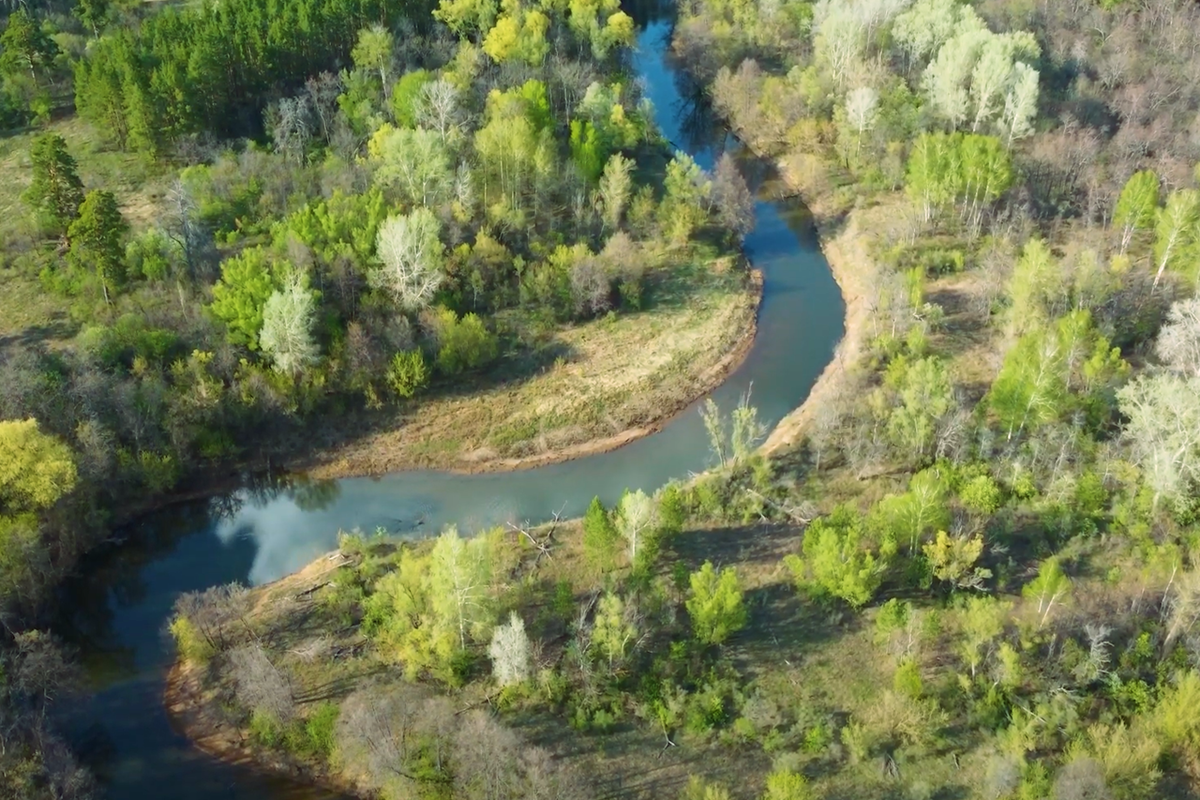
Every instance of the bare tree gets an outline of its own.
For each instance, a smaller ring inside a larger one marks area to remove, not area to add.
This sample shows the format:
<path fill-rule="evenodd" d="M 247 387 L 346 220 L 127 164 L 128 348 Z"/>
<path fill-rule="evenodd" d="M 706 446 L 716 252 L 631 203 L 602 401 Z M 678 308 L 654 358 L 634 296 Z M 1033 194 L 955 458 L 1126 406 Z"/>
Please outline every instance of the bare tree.
<path fill-rule="evenodd" d="M 326 142 L 331 142 L 335 129 L 335 124 L 339 110 L 337 99 L 343 90 L 342 81 L 337 74 L 326 71 L 308 79 L 305 84 L 308 101 L 322 139 Z"/>
<path fill-rule="evenodd" d="M 309 94 L 303 94 L 292 98 L 282 98 L 272 107 L 268 109 L 268 125 L 276 151 L 282 154 L 290 161 L 297 164 L 303 163 L 306 157 L 307 148 L 312 136 L 316 121 Z"/>
<path fill-rule="evenodd" d="M 229 653 L 230 670 L 235 683 L 237 698 L 242 705 L 253 711 L 268 714 L 279 723 L 285 724 L 291 720 L 295 712 L 295 701 L 289 682 L 266 654 L 261 645 L 256 642 L 236 648 Z"/>
<path fill-rule="evenodd" d="M 741 238 L 753 229 L 755 219 L 754 198 L 731 153 L 725 152 L 718 161 L 714 173 L 711 197 L 720 223 Z"/>
<path fill-rule="evenodd" d="M 1200 377 L 1200 298 L 1195 297 L 1175 302 L 1169 310 L 1167 323 L 1160 330 L 1156 346 L 1156 353 L 1170 368 L 1186 375 Z"/>
<path fill-rule="evenodd" d="M 530 643 L 522 618 L 514 611 L 510 616 L 508 623 L 495 627 L 488 652 L 492 662 L 493 676 L 502 687 L 521 683 L 529 677 L 530 667 Z"/>
<path fill-rule="evenodd" d="M 1054 783 L 1054 797 L 1058 800 L 1112 800 L 1113 795 L 1106 784 L 1102 765 L 1094 759 L 1086 757 L 1074 759 L 1059 770 Z"/>
<path fill-rule="evenodd" d="M 587 318 L 597 316 L 610 309 L 612 305 L 612 296 L 611 281 L 602 261 L 598 257 L 588 256 L 577 260 L 571 267 L 570 274 L 571 293 L 576 315 L 581 318 Z"/>
<path fill-rule="evenodd" d="M 174 607 L 174 613 L 187 619 L 215 651 L 222 651 L 230 645 L 230 629 L 233 624 L 243 619 L 248 607 L 248 589 L 235 582 L 213 587 L 202 591 L 186 593 L 177 598 Z"/>
<path fill-rule="evenodd" d="M 461 105 L 459 91 L 450 81 L 444 78 L 439 78 L 424 85 L 419 92 L 415 105 L 415 117 L 420 126 L 438 132 L 444 145 L 452 143 L 457 135 L 462 132 L 465 122 L 465 116 Z"/>

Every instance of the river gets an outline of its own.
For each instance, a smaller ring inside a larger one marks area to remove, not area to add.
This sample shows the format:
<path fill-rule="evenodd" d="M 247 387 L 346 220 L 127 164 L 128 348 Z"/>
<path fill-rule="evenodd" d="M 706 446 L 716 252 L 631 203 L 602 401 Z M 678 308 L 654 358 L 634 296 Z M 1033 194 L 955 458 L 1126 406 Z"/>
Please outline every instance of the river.
<path fill-rule="evenodd" d="M 401 535 L 425 536 L 452 522 L 465 531 L 510 519 L 537 522 L 556 514 L 580 515 L 594 495 L 613 503 L 625 488 L 652 489 L 707 466 L 707 445 L 700 417 L 692 407 L 655 435 L 608 453 L 526 471 L 475 475 L 415 472 L 265 490 L 250 489 L 150 515 L 135 524 L 128 544 L 89 567 L 88 575 L 65 588 L 67 617 L 58 630 L 78 648 L 91 680 L 92 699 L 72 715 L 76 740 L 112 800 L 271 800 L 332 798 L 329 792 L 209 759 L 172 730 L 161 703 L 166 671 L 174 656 L 164 625 L 178 594 L 232 581 L 258 585 L 292 572 L 335 545 L 337 530 L 385 528 Z M 802 402 L 842 336 L 845 305 L 821 253 L 810 218 L 799 202 L 775 200 L 778 188 L 764 165 L 735 150 L 757 196 L 755 229 L 745 240 L 747 255 L 766 278 L 757 337 L 745 362 L 713 395 L 727 409 L 752 385 L 752 400 L 765 420 L 772 424 Z M 635 63 L 663 134 L 709 170 L 723 147 L 737 144 L 711 121 L 711 114 L 685 96 L 686 81 L 667 56 L 671 20 L 660 14 L 642 20 Z"/>

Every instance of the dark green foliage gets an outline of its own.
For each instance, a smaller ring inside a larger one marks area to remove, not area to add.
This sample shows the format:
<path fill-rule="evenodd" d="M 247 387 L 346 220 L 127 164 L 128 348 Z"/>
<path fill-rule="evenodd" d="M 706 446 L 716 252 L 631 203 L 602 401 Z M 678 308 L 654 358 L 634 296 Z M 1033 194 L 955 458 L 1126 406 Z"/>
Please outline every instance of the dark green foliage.
<path fill-rule="evenodd" d="M 78 175 L 76 162 L 67 150 L 65 139 L 57 134 L 49 133 L 36 139 L 31 148 L 32 179 L 30 185 L 23 195 L 23 200 L 31 207 L 43 226 L 53 233 L 64 233 L 75 218 L 84 199 L 83 185 Z"/>
<path fill-rule="evenodd" d="M 10 14 L 4 32 L 0 36 L 0 69 L 7 73 L 26 71 L 36 80 L 39 70 L 45 70 L 59 53 L 58 47 L 45 30 L 38 20 L 34 18 L 24 6 L 20 6 Z"/>
<path fill-rule="evenodd" d="M 93 271 L 100 282 L 106 302 L 110 300 L 110 292 L 120 289 L 125 279 L 125 250 L 123 242 L 128 226 L 120 212 L 114 194 L 105 190 L 90 191 L 79 208 L 79 216 L 71 224 L 68 230 L 68 238 L 70 242 L 69 260 L 76 269 Z"/>
<path fill-rule="evenodd" d="M 305 77 L 346 62 L 362 28 L 372 24 L 392 25 L 401 13 L 398 6 L 375 0 L 235 0 L 217 5 L 165 9 L 144 21 L 136 31 L 123 30 L 102 36 L 75 72 L 76 105 L 82 115 L 125 147 L 152 149 L 157 136 L 169 141 L 183 134 L 208 130 L 223 136 L 250 133 L 257 127 L 268 92 L 274 87 L 299 84 Z M 420 5 L 403 9 L 414 19 L 424 17 Z"/>

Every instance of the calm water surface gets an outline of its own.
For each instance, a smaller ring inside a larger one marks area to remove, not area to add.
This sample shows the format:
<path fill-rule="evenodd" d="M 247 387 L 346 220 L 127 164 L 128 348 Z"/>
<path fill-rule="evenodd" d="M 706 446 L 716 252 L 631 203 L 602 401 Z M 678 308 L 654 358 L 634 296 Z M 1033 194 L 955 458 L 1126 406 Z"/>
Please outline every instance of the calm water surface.
<path fill-rule="evenodd" d="M 616 451 L 559 465 L 512 473 L 469 476 L 410 471 L 375 479 L 351 479 L 272 492 L 250 490 L 157 514 L 138 522 L 134 544 L 105 560 L 84 580 L 69 588 L 71 616 L 61 630 L 80 647 L 96 696 L 80 712 L 79 735 L 112 800 L 216 800 L 315 800 L 334 796 L 321 790 L 217 763 L 194 750 L 171 729 L 161 703 L 164 675 L 174 654 L 163 627 L 178 594 L 232 581 L 258 585 L 288 574 L 334 546 L 338 529 L 383 527 L 397 534 L 428 535 L 453 522 L 465 531 L 511 519 L 539 522 L 558 512 L 580 515 L 595 494 L 612 503 L 626 487 L 650 489 L 706 467 L 706 439 L 699 416 L 692 408 L 659 433 Z M 766 278 L 757 339 L 745 363 L 713 396 L 726 409 L 753 383 L 753 402 L 772 424 L 803 400 L 842 334 L 844 305 L 820 252 L 807 213 L 798 203 L 772 200 L 778 187 L 760 175 L 767 170 L 744 153 L 737 154 L 757 192 L 756 227 L 745 243 L 749 256 Z M 670 22 L 661 18 L 642 27 L 635 63 L 664 135 L 709 169 L 731 139 L 714 126 L 703 104 L 690 101 L 691 89 L 666 56 Z"/>

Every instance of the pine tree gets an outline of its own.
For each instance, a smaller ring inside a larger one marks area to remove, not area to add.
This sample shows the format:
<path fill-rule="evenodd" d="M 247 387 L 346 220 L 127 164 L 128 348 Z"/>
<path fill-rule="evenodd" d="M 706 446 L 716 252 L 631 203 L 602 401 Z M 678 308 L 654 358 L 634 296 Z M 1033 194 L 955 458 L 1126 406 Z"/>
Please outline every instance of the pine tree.
<path fill-rule="evenodd" d="M 79 208 L 79 216 L 70 226 L 68 233 L 70 244 L 69 259 L 76 268 L 93 270 L 100 282 L 106 303 L 110 302 L 110 291 L 119 289 L 125 278 L 125 250 L 123 241 L 129 227 L 122 215 L 112 192 L 105 190 L 90 191 Z"/>
<path fill-rule="evenodd" d="M 599 497 L 594 497 L 586 512 L 583 522 L 583 545 L 586 558 L 594 566 L 603 571 L 612 569 L 615 562 L 620 536 L 609 514 Z"/>
<path fill-rule="evenodd" d="M 30 150 L 32 169 L 32 182 L 22 197 L 45 227 L 58 234 L 64 233 L 78 214 L 84 195 L 83 185 L 78 175 L 76 162 L 67 149 L 65 140 L 57 134 L 49 133 L 36 138 Z"/>
<path fill-rule="evenodd" d="M 7 25 L 0 37 L 0 68 L 9 73 L 27 70 L 36 82 L 38 69 L 47 67 L 59 53 L 59 48 L 42 27 L 22 5 L 9 16 Z"/>

